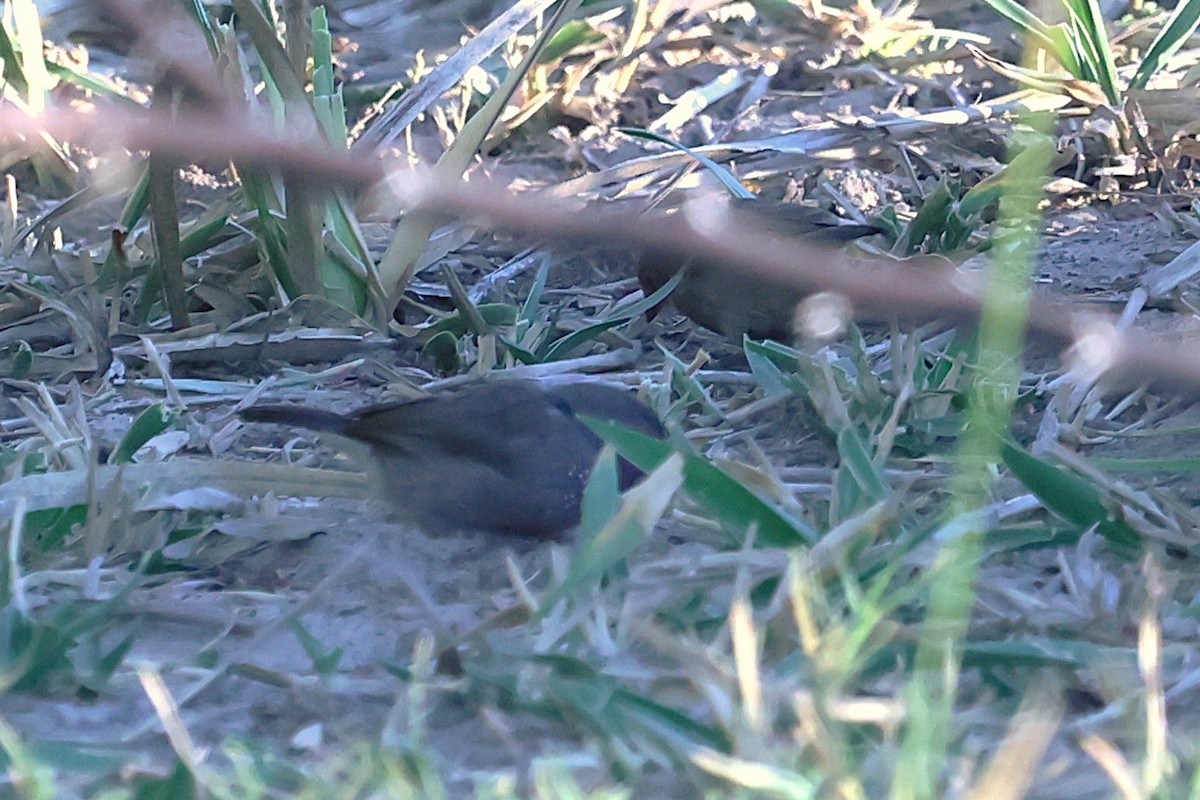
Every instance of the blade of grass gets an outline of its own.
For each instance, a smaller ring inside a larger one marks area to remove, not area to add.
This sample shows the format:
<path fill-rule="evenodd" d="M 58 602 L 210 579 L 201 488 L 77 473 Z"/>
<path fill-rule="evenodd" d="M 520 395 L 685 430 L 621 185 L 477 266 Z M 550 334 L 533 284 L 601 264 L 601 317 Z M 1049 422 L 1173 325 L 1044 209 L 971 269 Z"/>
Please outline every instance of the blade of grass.
<path fill-rule="evenodd" d="M 1002 455 L 1005 464 L 1020 481 L 1052 512 L 1084 528 L 1094 527 L 1116 545 L 1130 547 L 1142 541 L 1136 530 L 1117 514 L 1120 505 L 1116 503 L 1106 504 L 1100 491 L 1095 485 L 1072 473 L 1064 467 L 1057 467 L 1038 459 L 1008 441 L 1002 445 Z"/>
<path fill-rule="evenodd" d="M 168 411 L 162 403 L 154 403 L 142 412 L 134 421 L 110 456 L 109 464 L 123 464 L 132 463 L 134 453 L 147 442 L 167 429 L 178 416 L 173 412 Z"/>
<path fill-rule="evenodd" d="M 705 459 L 691 455 L 683 455 L 684 491 L 696 502 L 735 532 L 742 534 L 753 528 L 757 531 L 757 541 L 765 546 L 793 546 L 818 541 L 818 533 L 803 523 L 781 512 Z M 628 429 L 618 424 L 584 417 L 584 422 L 602 439 L 617 448 L 618 453 L 643 471 L 653 471 L 676 451 L 670 443 Z"/>
<path fill-rule="evenodd" d="M 43 54 L 43 36 L 40 21 L 40 15 L 35 2 L 31 0 L 13 0 L 10 4 L 12 10 L 21 60 L 21 71 L 25 84 L 24 97 L 28 112 L 35 117 L 43 113 L 50 88 L 50 81 Z"/>
<path fill-rule="evenodd" d="M 746 199 L 754 197 L 753 193 L 746 189 L 739 179 L 728 170 L 710 158 L 667 137 L 656 132 L 643 129 L 631 128 L 617 128 L 618 132 L 637 138 L 650 140 L 666 145 L 691 157 L 708 169 L 734 197 Z"/>
<path fill-rule="evenodd" d="M 992 494 L 991 466 L 1000 459 L 1001 433 L 1008 427 L 1020 374 L 1019 361 L 1029 305 L 1029 278 L 1034 258 L 1040 190 L 1049 164 L 1029 160 L 1012 172 L 1012 191 L 1001 201 L 1001 217 L 1009 222 L 1010 237 L 993 248 L 993 266 L 988 275 L 978 333 L 980 345 L 978 379 L 971 388 L 967 423 L 960 445 L 957 470 L 952 480 L 953 500 L 947 516 L 951 518 L 963 517 L 986 505 Z M 961 666 L 961 651 L 974 598 L 972 586 L 982 550 L 983 530 L 965 531 L 943 544 L 930 579 L 930 596 L 909 684 L 904 693 L 909 714 L 902 737 L 900 758 L 890 792 L 893 800 L 925 800 L 940 795 L 939 784 L 951 736 L 954 705 Z M 1035 116 L 1026 120 L 1035 129 L 1046 129 L 1050 120 Z"/>
<path fill-rule="evenodd" d="M 1021 33 L 1034 38 L 1050 50 L 1070 73 L 1077 76 L 1081 75 L 1081 66 L 1073 48 L 1069 45 L 1067 32 L 1064 25 L 1051 26 L 1014 0 L 984 0 L 992 9 L 1010 21 Z"/>
<path fill-rule="evenodd" d="M 151 153 L 149 160 L 148 200 L 156 255 L 156 265 L 164 295 L 170 314 L 172 327 L 177 331 L 190 326 L 180 244 L 179 219 L 175 193 L 175 163 L 159 154 Z M 167 113 L 171 93 L 165 81 L 160 81 L 155 89 L 154 105 L 159 113 Z"/>
<path fill-rule="evenodd" d="M 564 0 L 517 67 L 512 70 L 483 106 L 468 121 L 434 168 L 434 179 L 448 183 L 460 181 L 474 155 L 528 71 L 560 25 L 574 14 L 582 0 Z M 397 299 L 409 281 L 436 225 L 436 218 L 427 210 L 418 210 L 402 218 L 378 267 L 381 282 L 390 298 Z"/>
<path fill-rule="evenodd" d="M 415 120 L 443 95 L 462 80 L 468 72 L 550 7 L 556 0 L 520 0 L 491 23 L 416 85 L 407 90 L 397 102 L 370 125 L 359 139 L 358 146 L 377 152 L 390 144 Z"/>
<path fill-rule="evenodd" d="M 1080 49 L 1091 72 L 1091 79 L 1100 84 L 1110 103 L 1115 106 L 1120 104 L 1122 94 L 1102 12 L 1096 0 L 1062 0 L 1070 12 L 1072 23 Z"/>
<path fill-rule="evenodd" d="M 1177 4 L 1170 17 L 1147 50 L 1129 82 L 1129 89 L 1144 89 L 1149 81 L 1165 63 L 1191 36 L 1200 24 L 1200 0 L 1186 0 Z"/>
<path fill-rule="evenodd" d="M 572 562 L 571 571 L 562 582 L 549 590 L 540 605 L 543 614 L 548 614 L 561 599 L 579 593 L 595 583 L 616 564 L 626 558 L 634 548 L 646 541 L 647 536 L 664 512 L 683 480 L 683 459 L 678 453 L 666 460 L 640 483 L 625 493 L 616 515 L 606 521 L 597 529 L 580 531 L 580 543 Z M 602 479 L 615 478 L 616 470 L 611 468 L 601 475 Z"/>

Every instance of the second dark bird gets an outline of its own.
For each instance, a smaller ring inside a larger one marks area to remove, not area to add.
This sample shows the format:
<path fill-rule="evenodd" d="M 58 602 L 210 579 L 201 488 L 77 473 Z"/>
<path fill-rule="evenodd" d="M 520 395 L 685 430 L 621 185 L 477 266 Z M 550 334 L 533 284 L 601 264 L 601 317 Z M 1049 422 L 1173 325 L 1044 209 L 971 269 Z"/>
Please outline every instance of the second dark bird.
<path fill-rule="evenodd" d="M 548 385 L 526 380 L 498 380 L 473 383 L 416 400 L 377 406 L 346 415 L 306 406 L 252 406 L 239 413 L 244 420 L 285 424 L 334 433 L 366 443 L 377 461 L 385 498 L 398 519 L 432 533 L 447 531 L 489 531 L 552 539 L 580 524 L 582 493 L 603 444 L 579 418 L 580 414 L 618 423 L 661 439 L 666 433 L 655 415 L 622 389 L 594 383 Z M 621 489 L 627 488 L 641 475 L 631 464 L 621 461 Z"/>
<path fill-rule="evenodd" d="M 797 305 L 807 296 L 805 291 L 701 257 L 695 257 L 684 263 L 661 252 L 649 250 L 641 255 L 637 267 L 637 276 L 644 293 L 648 295 L 665 285 L 681 268 L 686 270 L 669 299 L 678 310 L 699 324 L 739 341 L 745 333 L 754 338 L 786 341 L 793 338 L 793 318 Z M 810 247 L 797 249 L 800 258 L 843 246 L 856 239 L 881 232 L 877 226 L 850 223 L 822 209 L 794 204 L 770 202 L 751 198 L 731 200 L 734 223 L 729 229 L 737 231 L 738 220 L 744 220 L 750 228 L 781 239 L 796 239 Z"/>

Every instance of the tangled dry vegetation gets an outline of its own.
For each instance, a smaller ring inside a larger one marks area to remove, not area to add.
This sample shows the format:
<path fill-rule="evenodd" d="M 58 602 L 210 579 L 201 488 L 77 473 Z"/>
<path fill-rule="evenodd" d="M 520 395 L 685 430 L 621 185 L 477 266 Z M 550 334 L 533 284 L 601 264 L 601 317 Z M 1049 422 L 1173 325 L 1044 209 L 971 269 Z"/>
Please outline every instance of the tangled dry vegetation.
<path fill-rule="evenodd" d="M 0 147 L 8 200 L 0 225 L 1 512 L 6 545 L 0 564 L 0 756 L 3 797 L 1046 797 L 1194 797 L 1200 781 L 1194 397 L 1200 378 L 1195 339 L 1197 28 L 1200 6 L 1060 0 L 1035 13 L 1007 0 L 891 2 L 426 2 L 415 0 L 45 3 L 3 3 Z M 478 379 L 586 375 L 634 388 L 671 429 L 669 444 L 599 425 L 603 439 L 649 474 L 623 497 L 596 471 L 574 541 L 543 545 L 470 533 L 435 538 L 395 525 L 368 498 L 365 465 L 304 435 L 246 427 L 233 412 L 265 398 L 341 409 Z M 785 342 L 729 339 L 670 312 L 648 316 L 676 283 L 643 297 L 633 267 L 646 248 L 682 263 L 698 253 L 742 280 L 804 292 L 798 337 Z M 720 211 L 726 194 L 815 206 L 881 232 L 840 255 L 776 239 Z"/>

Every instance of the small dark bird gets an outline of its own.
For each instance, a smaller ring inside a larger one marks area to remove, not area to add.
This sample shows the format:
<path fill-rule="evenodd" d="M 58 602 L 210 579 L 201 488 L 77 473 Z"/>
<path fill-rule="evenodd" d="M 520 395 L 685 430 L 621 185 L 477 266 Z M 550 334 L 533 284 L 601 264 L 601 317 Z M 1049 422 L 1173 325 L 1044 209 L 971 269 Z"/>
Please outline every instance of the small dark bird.
<path fill-rule="evenodd" d="M 793 317 L 797 306 L 807 295 L 803 290 L 725 266 L 719 262 L 697 257 L 683 263 L 663 253 L 649 250 L 641 255 L 637 267 L 637 277 L 644 293 L 648 295 L 662 287 L 681 269 L 687 269 L 669 299 L 679 311 L 705 327 L 740 341 L 743 335 L 787 341 L 793 338 Z M 784 239 L 796 239 L 809 246 L 797 252 L 809 258 L 825 249 L 838 248 L 854 240 L 883 231 L 877 226 L 849 223 L 831 213 L 814 207 L 739 198 L 731 200 L 735 231 L 738 219 L 744 219 L 751 229 Z"/>
<path fill-rule="evenodd" d="M 582 492 L 603 443 L 577 416 L 584 415 L 618 423 L 662 439 L 666 433 L 657 417 L 628 393 L 614 387 L 593 383 L 546 385 L 526 380 L 480 381 L 418 399 L 368 408 L 349 415 L 303 406 L 254 406 L 239 412 L 243 420 L 287 424 L 342 435 L 368 444 L 379 465 L 385 497 L 399 519 L 427 531 L 494 531 L 540 538 L 554 538 L 580 524 Z M 628 488 L 642 473 L 623 459 L 620 463 L 620 488 Z"/>

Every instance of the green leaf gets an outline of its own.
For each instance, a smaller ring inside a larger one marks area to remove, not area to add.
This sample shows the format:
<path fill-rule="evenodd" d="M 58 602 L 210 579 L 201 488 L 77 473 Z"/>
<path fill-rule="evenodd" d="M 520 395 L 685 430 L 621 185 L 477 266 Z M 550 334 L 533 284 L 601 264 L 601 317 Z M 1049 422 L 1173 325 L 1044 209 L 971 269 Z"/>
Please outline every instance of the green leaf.
<path fill-rule="evenodd" d="M 167 410 L 162 403 L 155 403 L 144 410 L 134 421 L 108 460 L 110 464 L 124 464 L 131 463 L 135 453 L 147 442 L 164 431 L 173 424 L 177 417 L 175 413 Z"/>
<path fill-rule="evenodd" d="M 185 765 L 177 759 L 174 769 L 168 776 L 160 778 L 141 774 L 133 777 L 134 800 L 194 800 L 198 797 L 195 778 Z"/>
<path fill-rule="evenodd" d="M 548 277 L 548 272 L 551 260 L 548 253 L 543 253 L 540 259 L 540 264 L 533 284 L 517 318 L 531 324 L 536 318 L 537 309 L 543 295 Z"/>
<path fill-rule="evenodd" d="M 575 331 L 555 341 L 547 351 L 544 357 L 544 361 L 551 362 L 567 357 L 574 349 L 595 338 L 605 331 L 627 323 L 628 319 L 614 319 L 590 325 Z"/>
<path fill-rule="evenodd" d="M 510 326 L 516 323 L 519 313 L 517 307 L 507 304 L 497 303 L 479 305 L 475 307 L 484 323 L 491 328 Z M 421 334 L 431 339 L 441 333 L 448 333 L 456 339 L 466 336 L 470 328 L 470 321 L 460 312 L 456 312 L 426 327 Z"/>
<path fill-rule="evenodd" d="M 581 506 L 581 522 L 576 534 L 578 542 L 583 543 L 597 536 L 605 524 L 613 517 L 619 506 L 621 495 L 619 484 L 618 462 L 615 450 L 608 446 L 603 447 L 591 472 L 584 490 Z"/>
<path fill-rule="evenodd" d="M 574 657 L 555 654 L 533 656 L 527 660 L 530 664 L 542 666 L 539 692 L 559 707 L 573 712 L 584 722 L 610 739 L 623 739 L 635 731 L 650 736 L 677 752 L 686 754 L 699 745 L 727 753 L 731 745 L 730 741 L 719 729 L 698 723 L 692 718 L 661 703 L 625 688 L 613 677 Z"/>
<path fill-rule="evenodd" d="M 39 552 L 48 553 L 56 551 L 77 526 L 83 525 L 86 521 L 88 505 L 81 503 L 63 507 L 46 508 L 27 512 L 25 519 L 25 541 L 35 544 Z"/>
<path fill-rule="evenodd" d="M 17 380 L 22 380 L 28 375 L 32 365 L 33 355 L 32 349 L 24 339 L 18 342 L 17 350 L 13 357 L 10 373 L 11 378 Z"/>
<path fill-rule="evenodd" d="M 987 531 L 985 541 L 989 550 L 997 552 L 1054 548 L 1076 546 L 1080 540 L 1081 530 L 1076 526 L 1065 527 L 1041 524 L 1012 527 L 999 527 Z"/>
<path fill-rule="evenodd" d="M 673 392 L 678 395 L 685 406 L 695 405 L 700 407 L 705 414 L 711 414 L 720 416 L 724 413 L 710 398 L 704 386 L 694 373 L 689 373 L 686 365 L 667 349 L 662 347 L 662 356 L 670 375 L 670 387 Z"/>
<path fill-rule="evenodd" d="M 516 344 L 503 336 L 497 335 L 496 340 L 504 349 L 509 354 L 522 364 L 529 365 L 541 363 L 542 361 L 538 354 Z"/>
<path fill-rule="evenodd" d="M 180 242 L 181 255 L 185 258 L 191 258 L 211 248 L 224 243 L 241 234 L 240 230 L 229 224 L 229 214 L 219 214 L 190 228 L 186 235 L 182 236 Z"/>
<path fill-rule="evenodd" d="M 21 68 L 21 63 L 15 48 L 7 25 L 0 25 L 0 65 L 3 69 L 2 77 L 18 95 L 23 96 L 28 92 L 28 85 L 24 74 Z"/>
<path fill-rule="evenodd" d="M 1107 472 L 1155 473 L 1185 474 L 1200 472 L 1200 457 L 1129 458 L 1113 457 L 1095 457 L 1089 460 L 1090 464 Z"/>
<path fill-rule="evenodd" d="M 752 373 L 759 385 L 767 396 L 790 393 L 803 397 L 808 395 L 809 387 L 795 370 L 797 363 L 797 353 L 793 349 L 772 341 L 757 341 L 746 336 L 743 340 L 743 349 Z"/>
<path fill-rule="evenodd" d="M 819 537 L 813 529 L 779 510 L 756 495 L 752 491 L 705 459 L 693 455 L 681 454 L 683 458 L 683 490 L 700 506 L 735 532 L 745 532 L 754 527 L 757 531 L 757 541 L 763 545 L 784 547 L 816 542 Z M 615 446 L 619 454 L 644 471 L 651 472 L 676 451 L 670 443 L 629 429 L 616 423 L 583 417 L 583 422 L 605 441 Z"/>
<path fill-rule="evenodd" d="M 946 227 L 947 217 L 953 213 L 955 197 L 950 187 L 948 178 L 943 177 L 934 189 L 924 200 L 916 215 L 907 227 L 899 245 L 904 254 L 914 254 L 928 238 L 937 243 Z"/>
<path fill-rule="evenodd" d="M 310 659 L 315 673 L 324 676 L 330 675 L 337 669 L 345 650 L 339 646 L 329 650 L 323 646 L 322 642 L 310 633 L 297 618 L 292 618 L 289 622 L 289 627 L 298 640 Z"/>
<path fill-rule="evenodd" d="M 258 213 L 251 228 L 261 251 L 265 255 L 272 272 L 290 299 L 294 299 L 301 294 L 288 264 L 281 220 L 273 212 L 279 205 L 270 177 L 259 170 L 243 168 L 241 172 L 240 186 L 247 203 Z"/>
<path fill-rule="evenodd" d="M 629 320 L 641 315 L 655 308 L 666 299 L 674 290 L 682 279 L 683 275 L 682 268 L 657 290 L 650 295 L 621 309 L 619 313 L 614 315 L 613 319 Z"/>
<path fill-rule="evenodd" d="M 1200 0 L 1186 0 L 1177 4 L 1170 17 L 1146 52 L 1129 83 L 1130 89 L 1144 89 L 1148 82 L 1159 70 L 1162 66 L 1190 37 L 1200 25 Z"/>
<path fill-rule="evenodd" d="M 444 374 L 452 374 L 458 371 L 461 361 L 458 350 L 458 338 L 449 331 L 441 331 L 430 337 L 426 342 L 423 348 L 423 353 L 433 359 L 438 370 Z"/>
<path fill-rule="evenodd" d="M 690 716 L 679 712 L 643 695 L 624 689 L 617 689 L 612 696 L 612 701 L 631 721 L 635 721 L 649 733 L 655 734 L 679 750 L 687 752 L 689 744 L 698 742 L 721 752 L 728 752 L 732 746 L 727 736 L 718 728 L 701 724 Z"/>
<path fill-rule="evenodd" d="M 140 110 L 141 106 L 116 85 L 103 76 L 85 71 L 81 71 L 70 65 L 48 62 L 46 64 L 48 73 L 63 81 L 74 85 L 84 90 L 117 102 L 118 105 L 128 110 L 136 108 Z"/>
<path fill-rule="evenodd" d="M 842 428 L 837 434 L 837 446 L 841 461 L 841 466 L 845 468 L 859 489 L 866 495 L 867 501 L 866 505 L 873 505 L 889 496 L 890 491 L 882 472 L 870 457 L 865 444 L 853 425 Z M 856 508 L 840 508 L 843 517 L 862 509 Z"/>
<path fill-rule="evenodd" d="M 1081 640 L 1028 636 L 1020 638 L 997 641 L 972 641 L 964 644 L 963 657 L 964 666 L 1019 666 L 1023 667 L 1054 666 L 1081 668 L 1117 661 L 1125 662 L 1131 665 L 1136 664 L 1136 653 L 1132 648 L 1112 647 Z"/>
<path fill-rule="evenodd" d="M 1039 39 L 1058 59 L 1071 74 L 1081 78 L 1081 66 L 1073 48 L 1070 44 L 1066 28 L 1062 25 L 1050 26 L 1024 7 L 1014 0 L 984 0 L 988 5 L 1015 25 L 1022 33 Z"/>
<path fill-rule="evenodd" d="M 599 32 L 586 20 L 573 20 L 563 24 L 546 45 L 536 61 L 540 64 L 550 64 L 560 59 L 575 49 L 590 44 L 602 41 L 606 38 Z"/>
<path fill-rule="evenodd" d="M 1115 544 L 1123 546 L 1137 546 L 1141 541 L 1140 534 L 1120 515 L 1120 506 L 1116 501 L 1102 493 L 1098 487 L 1062 466 L 1050 464 L 1033 456 L 1009 442 L 1005 442 L 1001 449 L 1003 461 L 1017 478 L 1052 512 L 1084 528 L 1095 526 L 1099 533 Z"/>
<path fill-rule="evenodd" d="M 602 485 L 593 487 L 589 481 L 590 497 L 584 497 L 589 501 L 588 516 L 580 531 L 579 545 L 572 561 L 572 568 L 561 584 L 553 587 L 544 598 L 541 605 L 544 613 L 548 613 L 559 600 L 588 588 L 619 564 L 637 547 L 645 542 L 650 531 L 664 512 L 682 481 L 682 457 L 676 454 L 625 493 L 615 514 L 601 521 L 599 503 L 607 501 L 611 505 L 611 490 L 615 488 L 616 470 L 615 459 L 609 459 L 612 463 L 604 468 L 599 480 Z M 594 421 L 584 417 L 585 422 Z"/>
<path fill-rule="evenodd" d="M 1115 106 L 1121 103 L 1121 94 L 1117 72 L 1102 12 L 1096 0 L 1062 0 L 1071 14 L 1072 28 L 1075 32 L 1076 47 L 1083 55 L 1083 59 L 1089 70 L 1091 79 L 1100 85 L 1109 101 Z"/>

